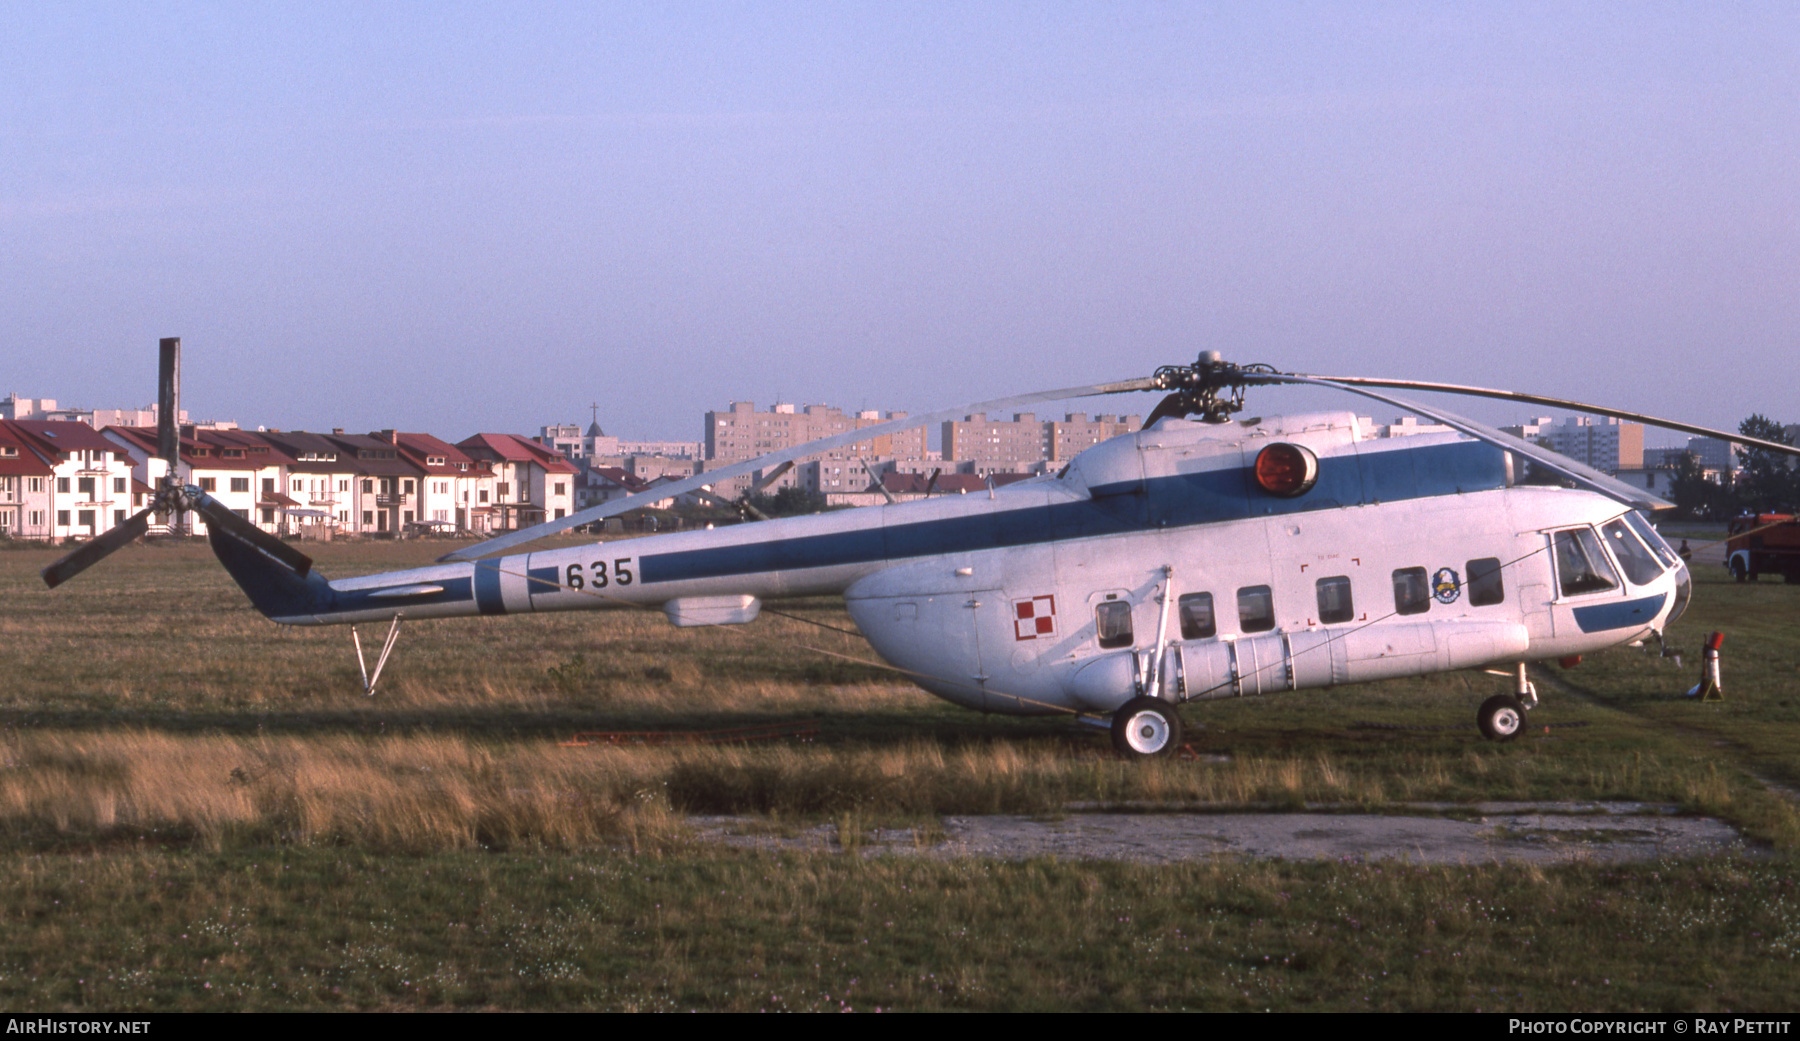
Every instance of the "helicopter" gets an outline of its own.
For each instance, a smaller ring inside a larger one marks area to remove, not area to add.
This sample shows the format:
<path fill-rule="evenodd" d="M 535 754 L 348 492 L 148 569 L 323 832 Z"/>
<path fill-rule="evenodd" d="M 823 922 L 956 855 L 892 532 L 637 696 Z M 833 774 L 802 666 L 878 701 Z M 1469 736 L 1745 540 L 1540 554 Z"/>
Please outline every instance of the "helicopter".
<path fill-rule="evenodd" d="M 1800 450 L 1639 414 L 1537 395 L 1418 381 L 1304 375 L 1226 361 L 1216 350 L 1131 380 L 1038 392 L 888 421 L 735 464 L 460 549 L 421 569 L 326 580 L 305 555 L 176 477 L 180 341 L 164 339 L 161 354 L 159 452 L 170 465 L 149 507 L 43 570 L 53 588 L 144 533 L 152 512 L 194 510 L 205 517 L 213 552 L 260 613 L 283 625 L 351 624 L 366 691 L 372 694 L 405 619 L 634 607 L 660 610 L 677 627 L 745 625 L 773 598 L 837 595 L 878 655 L 926 691 L 976 711 L 1023 715 L 1066 714 L 1106 728 L 1123 757 L 1164 756 L 1183 744 L 1182 704 L 1463 670 L 1485 670 L 1509 678 L 1511 689 L 1483 701 L 1475 722 L 1489 740 L 1512 739 L 1539 702 L 1526 666 L 1660 635 L 1691 599 L 1689 570 L 1644 516 L 1670 504 L 1575 461 L 1471 420 L 1384 394 L 1406 388 L 1560 406 L 1800 454 Z M 1055 473 L 967 494 L 540 551 L 519 550 L 537 540 L 737 476 L 773 473 L 806 456 L 929 422 L 1045 401 L 1132 392 L 1164 393 L 1140 430 L 1092 446 Z M 1249 388 L 1285 385 L 1329 387 L 1406 409 L 1449 430 L 1376 439 L 1352 411 L 1240 418 Z M 390 624 L 372 676 L 353 625 Z M 1521 482 L 1525 462 L 1558 476 L 1555 486 Z"/>

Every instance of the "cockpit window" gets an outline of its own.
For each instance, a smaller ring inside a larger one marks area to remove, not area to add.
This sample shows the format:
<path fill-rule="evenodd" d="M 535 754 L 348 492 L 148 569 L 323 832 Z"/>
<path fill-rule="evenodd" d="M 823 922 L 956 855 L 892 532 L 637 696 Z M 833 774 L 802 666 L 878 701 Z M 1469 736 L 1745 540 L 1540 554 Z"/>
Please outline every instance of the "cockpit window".
<path fill-rule="evenodd" d="M 1559 578 L 1561 595 L 1568 596 L 1603 592 L 1618 587 L 1592 528 L 1579 528 L 1555 532 L 1553 536 L 1555 561 Z"/>
<path fill-rule="evenodd" d="M 1607 543 L 1629 582 L 1634 585 L 1645 585 L 1657 578 L 1664 571 L 1651 553 L 1622 520 L 1613 520 L 1601 529 Z"/>

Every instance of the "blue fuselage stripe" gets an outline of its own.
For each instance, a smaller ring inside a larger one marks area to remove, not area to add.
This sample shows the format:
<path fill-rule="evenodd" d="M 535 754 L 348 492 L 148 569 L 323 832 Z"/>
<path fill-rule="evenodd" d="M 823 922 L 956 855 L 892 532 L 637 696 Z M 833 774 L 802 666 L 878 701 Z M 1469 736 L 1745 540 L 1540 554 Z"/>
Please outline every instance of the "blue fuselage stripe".
<path fill-rule="evenodd" d="M 483 615 L 504 614 L 505 610 L 501 587 L 501 578 L 498 560 L 476 560 L 475 564 L 474 577 L 474 593 L 478 609 Z"/>
<path fill-rule="evenodd" d="M 1666 598 L 1664 593 L 1628 601 L 1608 603 L 1574 608 L 1573 615 L 1577 625 L 1584 634 L 1641 626 L 1651 623 L 1660 613 Z"/>
<path fill-rule="evenodd" d="M 648 555 L 641 560 L 641 580 L 646 584 L 894 560 L 935 554 L 966 552 L 1320 510 L 1501 488 L 1505 485 L 1503 452 L 1481 443 L 1461 442 L 1322 459 L 1316 487 L 1304 495 L 1289 500 L 1252 491 L 1248 469 L 1236 467 L 1096 488 L 1091 499 L 952 518 L 731 546 Z"/>

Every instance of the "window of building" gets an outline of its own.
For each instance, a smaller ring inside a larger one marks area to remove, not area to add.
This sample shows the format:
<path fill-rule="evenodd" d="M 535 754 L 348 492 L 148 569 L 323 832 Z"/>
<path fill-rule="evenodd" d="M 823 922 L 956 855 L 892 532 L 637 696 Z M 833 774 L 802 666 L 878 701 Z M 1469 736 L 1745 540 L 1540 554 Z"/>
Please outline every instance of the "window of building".
<path fill-rule="evenodd" d="M 28 491 L 35 493 L 41 493 L 43 489 L 42 477 L 30 477 L 28 480 Z"/>
<path fill-rule="evenodd" d="M 1131 606 L 1127 601 L 1109 600 L 1096 605 L 1096 631 L 1099 647 L 1105 649 L 1127 647 L 1133 643 L 1133 634 L 1131 618 Z"/>
<path fill-rule="evenodd" d="M 1330 624 L 1352 621 L 1355 616 L 1349 580 L 1346 575 L 1320 578 L 1316 584 L 1317 604 L 1321 623 Z"/>
<path fill-rule="evenodd" d="M 1424 613 L 1429 610 L 1431 595 L 1426 573 L 1423 567 L 1394 570 L 1392 574 L 1395 609 L 1398 614 L 1405 615 Z"/>
<path fill-rule="evenodd" d="M 374 522 L 374 516 L 372 511 L 363 511 L 363 517 L 362 524 L 366 527 L 372 525 Z"/>
<path fill-rule="evenodd" d="M 58 526 L 67 527 L 70 523 L 70 512 L 66 510 L 59 510 L 57 513 L 57 522 Z"/>
<path fill-rule="evenodd" d="M 1466 562 L 1467 585 L 1470 605 L 1477 607 L 1498 604 L 1504 602 L 1504 592 L 1500 561 L 1496 558 L 1482 558 Z"/>
<path fill-rule="evenodd" d="M 124 523 L 126 519 L 126 510 L 119 509 L 113 511 L 113 524 L 116 526 Z"/>
<path fill-rule="evenodd" d="M 414 481 L 411 479 L 405 479 L 402 483 L 402 488 L 403 494 L 411 495 L 414 491 Z"/>
<path fill-rule="evenodd" d="M 479 503 L 487 503 L 489 500 L 489 492 L 485 489 L 481 489 L 478 493 L 478 499 Z"/>
<path fill-rule="evenodd" d="M 1178 611 L 1182 639 L 1201 639 L 1216 635 L 1216 625 L 1212 594 L 1208 592 L 1182 594 L 1178 599 Z"/>
<path fill-rule="evenodd" d="M 246 477 L 234 477 L 230 479 L 230 490 L 235 493 L 248 493 L 250 489 L 250 478 Z"/>
<path fill-rule="evenodd" d="M 1239 622 L 1241 631 L 1247 633 L 1261 632 L 1273 629 L 1275 624 L 1271 587 L 1264 585 L 1240 588 L 1237 593 Z"/>
<path fill-rule="evenodd" d="M 510 495 L 511 487 L 510 482 L 497 482 L 496 489 L 496 494 L 503 498 Z"/>
<path fill-rule="evenodd" d="M 95 479 L 91 477 L 81 477 L 77 479 L 77 493 L 92 498 L 95 493 Z"/>
<path fill-rule="evenodd" d="M 116 494 L 124 494 L 128 492 L 128 478 L 122 477 L 115 477 L 113 480 L 113 492 Z"/>
<path fill-rule="evenodd" d="M 207 492 L 215 492 L 217 489 L 217 478 L 205 477 L 200 479 L 200 486 L 202 491 Z"/>
<path fill-rule="evenodd" d="M 92 528 L 95 524 L 96 511 L 90 509 L 77 511 L 77 521 L 79 526 Z"/>
<path fill-rule="evenodd" d="M 276 490 L 274 478 L 263 478 L 261 484 L 263 494 L 268 495 L 274 495 Z"/>
<path fill-rule="evenodd" d="M 566 482 L 556 482 L 554 494 L 561 496 L 566 494 Z"/>
<path fill-rule="evenodd" d="M 267 506 L 261 509 L 262 523 L 271 525 L 275 523 L 275 509 Z"/>
<path fill-rule="evenodd" d="M 361 492 L 365 494 L 372 494 L 374 489 L 372 480 L 365 479 L 361 482 L 362 484 Z"/>
<path fill-rule="evenodd" d="M 66 494 L 70 492 L 71 488 L 71 483 L 69 478 L 60 476 L 57 480 L 57 492 L 60 494 Z"/>

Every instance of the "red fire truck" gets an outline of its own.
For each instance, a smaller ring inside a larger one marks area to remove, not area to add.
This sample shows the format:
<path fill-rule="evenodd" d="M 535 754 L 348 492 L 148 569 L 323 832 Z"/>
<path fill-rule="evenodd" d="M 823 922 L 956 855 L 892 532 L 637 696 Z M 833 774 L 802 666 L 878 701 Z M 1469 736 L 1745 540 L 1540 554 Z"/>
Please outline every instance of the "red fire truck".
<path fill-rule="evenodd" d="M 1765 573 L 1782 574 L 1789 583 L 1800 583 L 1800 520 L 1789 514 L 1746 514 L 1732 520 L 1729 525 L 1725 565 L 1738 581 L 1753 581 Z"/>

